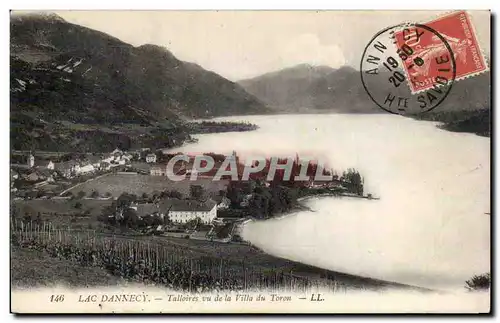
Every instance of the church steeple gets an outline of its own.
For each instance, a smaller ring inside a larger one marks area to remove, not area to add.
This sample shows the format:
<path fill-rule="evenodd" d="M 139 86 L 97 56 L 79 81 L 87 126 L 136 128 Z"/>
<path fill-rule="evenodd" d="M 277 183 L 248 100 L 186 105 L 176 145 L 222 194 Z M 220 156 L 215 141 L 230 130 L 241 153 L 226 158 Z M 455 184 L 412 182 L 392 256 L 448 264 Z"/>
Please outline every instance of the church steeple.
<path fill-rule="evenodd" d="M 30 168 L 34 167 L 35 163 L 35 157 L 33 155 L 31 150 L 30 149 L 30 154 L 29 152 L 27 163 L 29 168 Z"/>

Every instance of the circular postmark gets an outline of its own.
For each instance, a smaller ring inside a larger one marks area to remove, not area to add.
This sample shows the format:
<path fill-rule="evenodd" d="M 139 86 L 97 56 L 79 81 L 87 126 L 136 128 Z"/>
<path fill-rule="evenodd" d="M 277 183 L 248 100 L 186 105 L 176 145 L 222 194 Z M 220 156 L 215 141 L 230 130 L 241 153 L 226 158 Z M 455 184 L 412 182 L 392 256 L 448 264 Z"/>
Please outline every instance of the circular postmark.
<path fill-rule="evenodd" d="M 409 115 L 431 111 L 444 101 L 450 92 L 456 76 L 456 66 L 454 54 L 446 39 L 435 30 L 428 26 L 420 24 L 402 24 L 383 29 L 374 36 L 364 49 L 360 65 L 361 78 L 364 89 L 374 103 L 384 110 L 391 113 Z"/>

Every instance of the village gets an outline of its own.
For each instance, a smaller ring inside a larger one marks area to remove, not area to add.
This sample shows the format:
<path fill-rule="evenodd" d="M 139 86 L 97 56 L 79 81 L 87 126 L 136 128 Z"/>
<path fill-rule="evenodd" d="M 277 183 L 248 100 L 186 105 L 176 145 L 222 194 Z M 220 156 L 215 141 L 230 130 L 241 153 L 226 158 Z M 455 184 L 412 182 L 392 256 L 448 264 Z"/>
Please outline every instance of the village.
<path fill-rule="evenodd" d="M 47 152 L 13 152 L 11 159 L 11 194 L 14 205 L 19 207 L 17 216 L 41 217 L 46 215 L 44 220 L 54 222 L 54 215 L 58 215 L 61 223 L 73 227 L 81 222 L 104 231 L 129 230 L 143 234 L 224 242 L 243 242 L 240 233 L 243 224 L 256 218 L 266 218 L 273 212 L 284 212 L 293 206 L 289 199 L 268 203 L 284 205 L 270 211 L 255 204 L 261 197 L 255 192 L 258 181 L 235 183 L 226 178 L 216 181 L 211 180 L 226 156 L 212 153 L 206 153 L 215 159 L 216 165 L 210 172 L 201 174 L 196 180 L 172 181 L 166 175 L 166 164 L 176 154 L 166 154 L 159 150 L 155 152 L 145 148 L 133 151 L 124 151 L 117 148 L 108 154 L 51 154 Z M 335 192 L 349 194 L 344 182 L 334 176 L 334 181 L 318 183 L 311 180 L 306 185 L 308 192 L 318 194 Z M 190 174 L 193 164 L 185 161 L 176 163 L 174 170 L 175 174 Z M 270 183 L 265 181 L 263 188 L 269 189 Z"/>
<path fill-rule="evenodd" d="M 89 211 L 85 211 L 85 205 L 100 203 L 101 213 L 95 214 L 104 223 L 123 227 L 122 222 L 126 222 L 125 226 L 135 230 L 140 229 L 143 234 L 161 234 L 173 237 L 219 240 L 226 242 L 231 239 L 235 221 L 229 221 L 232 230 L 221 230 L 227 233 L 222 237 L 216 235 L 216 228 L 223 228 L 229 223 L 217 217 L 217 210 L 226 209 L 230 206 L 228 199 L 218 194 L 224 189 L 224 183 L 216 183 L 212 191 L 206 192 L 205 187 L 211 187 L 207 180 L 202 183 L 192 182 L 176 183 L 169 181 L 158 171 L 166 157 L 161 151 L 154 153 L 147 149 L 130 152 L 123 151 L 118 148 L 108 154 L 87 154 L 76 158 L 68 160 L 67 156 L 54 156 L 47 158 L 43 153 L 23 152 L 16 154 L 11 163 L 11 195 L 15 204 L 43 203 L 47 205 L 67 206 L 66 214 L 70 215 L 81 212 L 91 215 Z M 116 202 L 121 203 L 123 196 L 128 198 L 126 205 L 115 206 Z M 181 164 L 177 171 L 185 171 L 189 166 Z M 45 212 L 38 212 L 36 207 L 32 213 L 40 215 Z M 140 181 L 142 185 L 134 185 L 133 180 Z M 46 214 L 52 214 L 51 210 L 47 210 Z M 103 219 L 103 211 L 108 213 Z M 138 186 L 144 189 L 137 192 Z M 129 217 L 136 217 L 134 221 Z M 74 205 L 78 206 L 75 211 Z"/>

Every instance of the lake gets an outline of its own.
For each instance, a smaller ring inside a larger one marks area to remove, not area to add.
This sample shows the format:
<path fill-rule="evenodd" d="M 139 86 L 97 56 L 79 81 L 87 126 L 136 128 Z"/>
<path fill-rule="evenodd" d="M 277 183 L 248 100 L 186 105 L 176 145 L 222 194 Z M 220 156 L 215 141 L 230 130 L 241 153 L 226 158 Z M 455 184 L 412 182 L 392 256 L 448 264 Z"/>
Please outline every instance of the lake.
<path fill-rule="evenodd" d="M 251 132 L 196 135 L 200 141 L 172 151 L 230 153 L 233 149 L 244 155 L 298 155 L 321 158 L 340 173 L 351 166 L 359 170 L 365 181 L 365 192 L 381 198 L 377 200 L 326 197 L 308 200 L 307 204 L 313 211 L 303 211 L 283 218 L 252 222 L 244 228 L 243 237 L 270 254 L 337 271 L 432 288 L 463 289 L 464 282 L 473 275 L 490 272 L 490 216 L 484 213 L 490 213 L 490 139 L 470 134 L 453 133 L 438 129 L 433 123 L 388 114 L 372 115 L 290 115 L 234 117 L 215 120 L 246 121 L 259 125 L 260 129 Z"/>

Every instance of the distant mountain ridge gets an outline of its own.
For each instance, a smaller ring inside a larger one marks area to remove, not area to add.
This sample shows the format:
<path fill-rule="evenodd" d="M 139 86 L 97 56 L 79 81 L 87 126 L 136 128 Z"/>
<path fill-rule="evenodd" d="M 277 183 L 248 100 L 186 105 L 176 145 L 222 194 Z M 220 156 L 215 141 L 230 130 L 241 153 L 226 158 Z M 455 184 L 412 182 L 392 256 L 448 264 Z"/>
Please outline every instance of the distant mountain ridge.
<path fill-rule="evenodd" d="M 265 74 L 254 78 L 242 80 L 238 82 L 250 93 L 254 95 L 271 107 L 277 113 L 296 113 L 300 112 L 321 113 L 386 113 L 372 102 L 362 85 L 359 71 L 351 67 L 346 66 L 336 69 L 325 66 L 316 66 L 305 64 L 304 64 Z M 476 110 L 490 107 L 490 73 L 486 72 L 476 76 L 455 82 L 448 97 L 439 106 L 440 111 Z M 384 84 L 376 85 L 382 89 Z"/>
<path fill-rule="evenodd" d="M 11 142 L 15 149 L 43 148 L 48 144 L 55 147 L 63 146 L 67 149 L 77 149 L 77 145 L 92 145 L 89 138 L 117 136 L 121 138 L 119 143 L 125 146 L 138 144 L 137 139 L 145 136 L 153 139 L 152 131 L 159 131 L 168 134 L 170 144 L 178 144 L 188 137 L 182 125 L 181 119 L 269 113 L 268 108 L 258 99 L 244 90 L 241 86 L 195 64 L 181 61 L 165 48 L 157 45 L 144 45 L 135 47 L 107 34 L 67 22 L 56 14 L 12 15 L 10 24 L 11 34 Z M 100 129 L 90 131 L 94 125 L 100 125 Z M 110 138 L 112 146 L 117 141 Z"/>

